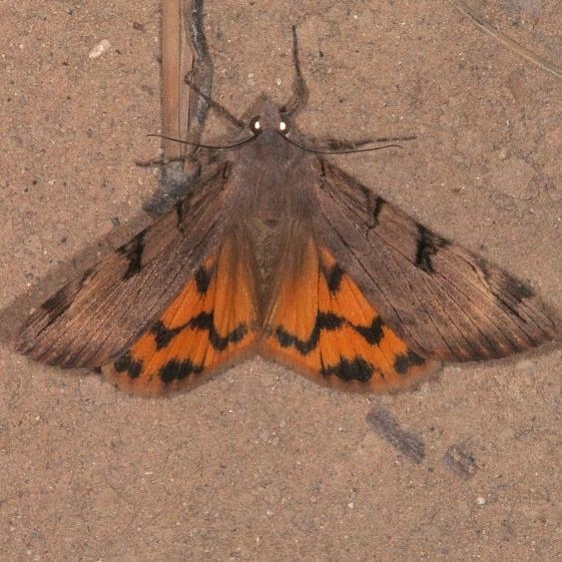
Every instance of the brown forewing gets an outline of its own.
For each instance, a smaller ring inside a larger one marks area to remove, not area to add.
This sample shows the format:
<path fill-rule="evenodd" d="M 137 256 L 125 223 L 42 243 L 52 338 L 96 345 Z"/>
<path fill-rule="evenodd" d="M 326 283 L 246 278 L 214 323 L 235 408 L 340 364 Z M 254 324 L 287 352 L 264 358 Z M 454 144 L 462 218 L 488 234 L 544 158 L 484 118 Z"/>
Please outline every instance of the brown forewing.
<path fill-rule="evenodd" d="M 432 232 L 334 166 L 324 161 L 318 161 L 318 168 L 323 180 L 317 192 L 320 210 L 315 227 L 321 237 L 372 303 L 376 304 L 385 319 L 420 355 L 459 361 L 500 357 L 535 346 L 552 339 L 559 333 L 559 326 L 555 317 L 529 287 L 500 268 L 488 262 L 481 257 Z"/>
<path fill-rule="evenodd" d="M 224 170 L 222 165 L 186 199 L 179 202 L 163 216 L 78 279 L 65 286 L 33 313 L 20 329 L 16 339 L 17 350 L 43 362 L 63 366 L 100 366 L 108 363 L 149 326 L 193 274 L 207 254 L 217 246 L 230 221 L 221 203 L 221 193 L 225 184 Z"/>

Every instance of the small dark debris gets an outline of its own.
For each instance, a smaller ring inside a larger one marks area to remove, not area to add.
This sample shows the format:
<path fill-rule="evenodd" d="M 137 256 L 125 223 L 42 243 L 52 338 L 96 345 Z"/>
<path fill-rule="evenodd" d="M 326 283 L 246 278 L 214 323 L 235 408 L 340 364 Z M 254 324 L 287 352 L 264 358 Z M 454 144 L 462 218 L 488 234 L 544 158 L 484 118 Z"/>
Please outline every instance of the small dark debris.
<path fill-rule="evenodd" d="M 392 414 L 382 407 L 375 405 L 366 418 L 368 425 L 400 452 L 407 457 L 417 463 L 421 463 L 425 455 L 425 447 L 423 441 L 413 432 L 402 429 Z"/>
<path fill-rule="evenodd" d="M 458 476 L 466 480 L 470 479 L 476 473 L 479 468 L 472 454 L 466 451 L 462 445 L 451 445 L 444 456 L 443 459 L 444 464 Z"/>
<path fill-rule="evenodd" d="M 175 162 L 166 164 L 162 168 L 160 182 L 160 189 L 144 204 L 143 208 L 151 217 L 156 218 L 160 216 L 170 209 L 179 199 L 185 197 L 189 192 L 190 187 L 198 176 L 186 174 L 183 168 L 183 163 Z"/>

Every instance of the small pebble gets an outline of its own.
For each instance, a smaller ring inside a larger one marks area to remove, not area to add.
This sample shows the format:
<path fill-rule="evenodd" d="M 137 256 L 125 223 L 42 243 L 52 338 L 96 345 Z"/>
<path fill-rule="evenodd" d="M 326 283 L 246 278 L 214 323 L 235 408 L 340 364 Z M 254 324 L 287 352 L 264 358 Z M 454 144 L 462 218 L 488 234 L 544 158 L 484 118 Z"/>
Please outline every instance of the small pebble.
<path fill-rule="evenodd" d="M 104 39 L 101 41 L 91 49 L 88 55 L 89 59 L 95 59 L 99 57 L 110 49 L 111 45 L 107 39 Z"/>

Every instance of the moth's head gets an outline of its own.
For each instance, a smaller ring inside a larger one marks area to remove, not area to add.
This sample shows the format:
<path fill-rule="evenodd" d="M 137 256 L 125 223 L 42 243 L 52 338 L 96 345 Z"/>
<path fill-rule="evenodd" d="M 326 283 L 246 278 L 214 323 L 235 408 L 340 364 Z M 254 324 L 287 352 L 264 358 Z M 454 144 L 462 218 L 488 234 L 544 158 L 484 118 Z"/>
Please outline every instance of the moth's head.
<path fill-rule="evenodd" d="M 289 129 L 289 123 L 287 118 L 283 113 L 281 108 L 275 104 L 265 96 L 261 96 L 250 112 L 251 117 L 249 123 L 249 127 L 254 135 L 262 133 L 266 131 L 271 132 L 276 132 L 285 136 Z"/>

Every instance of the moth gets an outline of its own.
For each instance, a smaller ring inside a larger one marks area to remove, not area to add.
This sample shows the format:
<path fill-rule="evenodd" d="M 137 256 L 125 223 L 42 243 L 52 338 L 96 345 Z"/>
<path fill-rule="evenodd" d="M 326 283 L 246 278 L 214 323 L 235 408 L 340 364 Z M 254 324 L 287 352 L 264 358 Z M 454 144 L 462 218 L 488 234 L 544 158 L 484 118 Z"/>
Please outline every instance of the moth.
<path fill-rule="evenodd" d="M 27 319 L 16 336 L 16 349 L 36 360 L 57 366 L 98 368 L 118 387 L 142 394 L 158 394 L 192 387 L 236 362 L 257 355 L 287 365 L 317 381 L 347 389 L 388 390 L 403 387 L 434 371 L 442 361 L 469 361 L 501 357 L 543 344 L 558 335 L 558 321 L 529 287 L 500 268 L 426 228 L 331 163 L 291 125 L 307 96 L 294 37 L 293 48 L 296 72 L 293 96 L 281 109 L 263 96 L 258 100 L 248 127 L 225 150 L 215 151 L 199 183 L 165 215 L 51 297 Z"/>

